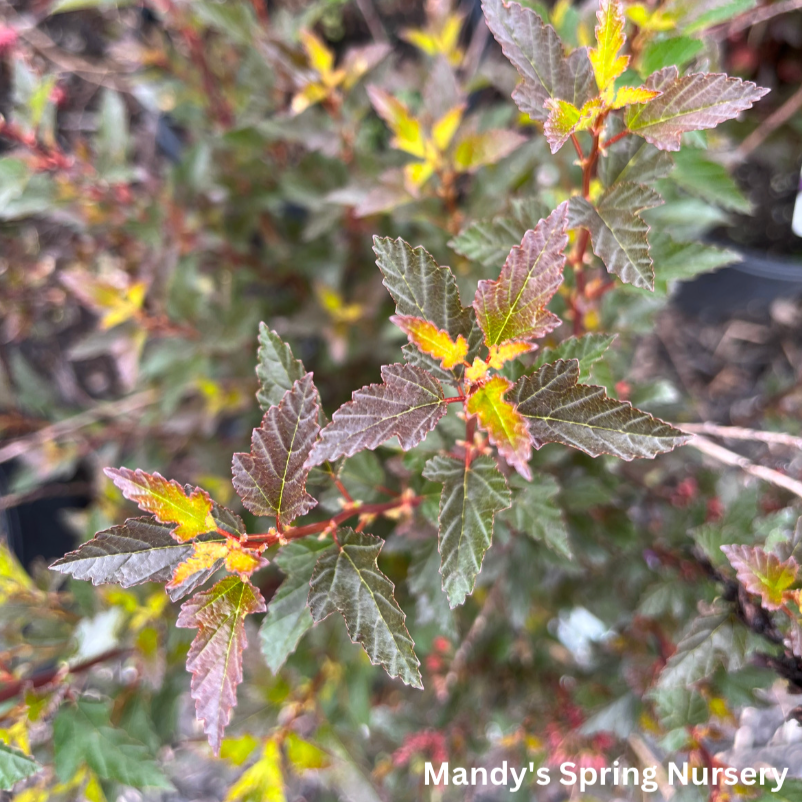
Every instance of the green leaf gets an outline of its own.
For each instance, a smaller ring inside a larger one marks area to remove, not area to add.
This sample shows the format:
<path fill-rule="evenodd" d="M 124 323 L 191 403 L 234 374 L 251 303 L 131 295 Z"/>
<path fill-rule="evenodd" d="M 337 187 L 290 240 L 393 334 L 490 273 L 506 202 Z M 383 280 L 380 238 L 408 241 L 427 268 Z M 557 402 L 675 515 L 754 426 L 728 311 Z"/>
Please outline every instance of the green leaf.
<path fill-rule="evenodd" d="M 670 687 L 666 688 L 654 688 L 648 696 L 654 702 L 657 715 L 664 728 L 672 730 L 682 727 L 692 727 L 707 721 L 710 715 L 707 704 L 703 696 L 696 689 L 680 687 Z"/>
<path fill-rule="evenodd" d="M 524 481 L 519 477 L 512 477 L 511 485 L 515 492 L 515 502 L 503 515 L 514 528 L 550 548 L 561 556 L 571 559 L 573 555 L 570 544 L 564 513 L 557 500 L 561 488 L 555 478 L 547 474 L 535 474 L 531 482 Z"/>
<path fill-rule="evenodd" d="M 667 294 L 669 282 L 690 279 L 697 275 L 715 270 L 720 267 L 739 262 L 742 258 L 737 252 L 719 248 L 698 242 L 676 242 L 665 232 L 650 233 L 650 253 L 654 261 L 655 277 L 655 293 Z"/>
<path fill-rule="evenodd" d="M 650 184 L 669 175 L 673 171 L 674 161 L 671 155 L 654 147 L 641 138 L 634 136 L 627 136 L 610 146 L 599 162 L 599 175 L 605 187 L 610 187 L 619 182 L 633 182 L 639 184 Z M 623 124 L 618 117 L 611 117 L 605 132 L 606 138 L 612 138 L 624 130 Z"/>
<path fill-rule="evenodd" d="M 664 8 L 665 13 L 677 19 L 678 27 L 688 33 L 698 32 L 717 24 L 727 21 L 757 6 L 757 0 L 671 0 Z"/>
<path fill-rule="evenodd" d="M 579 364 L 579 374 L 578 381 L 586 381 L 590 379 L 593 365 L 601 359 L 615 340 L 617 335 L 591 334 L 586 334 L 580 337 L 570 337 L 564 340 L 555 347 L 543 349 L 539 354 L 536 363 L 536 367 L 558 360 L 577 360 Z"/>
<path fill-rule="evenodd" d="M 127 6 L 132 4 L 135 0 L 57 0 L 49 7 L 49 14 L 52 15 L 69 12 L 91 9 L 113 9 Z"/>
<path fill-rule="evenodd" d="M 259 633 L 261 650 L 271 671 L 277 673 L 290 655 L 294 652 L 302 636 L 310 629 L 314 622 L 308 608 L 309 584 L 316 563 L 322 551 L 333 548 L 330 543 L 311 537 L 292 541 L 281 549 L 273 562 L 287 575 L 271 600 Z"/>
<path fill-rule="evenodd" d="M 660 91 L 661 95 L 647 103 L 628 107 L 625 116 L 627 128 L 662 150 L 679 151 L 682 133 L 713 128 L 749 108 L 769 91 L 750 82 L 714 73 L 695 73 L 680 77 L 677 68 L 672 66 L 651 75 L 646 82 L 646 88 Z"/>
<path fill-rule="evenodd" d="M 689 193 L 724 209 L 748 215 L 752 209 L 751 203 L 743 194 L 735 181 L 723 165 L 706 158 L 704 151 L 685 149 L 675 154 L 674 159 L 676 166 L 671 176 L 671 180 Z"/>
<path fill-rule="evenodd" d="M 342 456 L 351 456 L 361 450 L 375 448 L 392 437 L 398 437 L 403 450 L 409 450 L 423 440 L 445 414 L 447 409 L 442 388 L 438 381 L 426 371 L 412 365 L 395 364 L 381 367 L 383 384 L 370 385 L 353 392 L 352 399 L 335 412 L 330 423 L 322 430 L 320 439 L 315 445 L 306 463 L 307 468 L 337 459 Z"/>
<path fill-rule="evenodd" d="M 639 65 L 641 74 L 647 76 L 666 67 L 675 66 L 682 69 L 704 49 L 703 40 L 686 36 L 678 36 L 658 41 L 650 41 L 642 51 Z"/>
<path fill-rule="evenodd" d="M 405 625 L 405 615 L 394 598 L 394 585 L 378 568 L 377 558 L 384 543 L 380 538 L 348 528 L 338 530 L 336 548 L 321 555 L 316 565 L 310 583 L 309 606 L 314 622 L 319 622 L 335 611 L 342 613 L 351 641 L 362 645 L 373 665 L 382 665 L 391 677 L 399 677 L 404 683 L 416 688 L 423 688 L 419 670 L 420 664 L 414 652 L 414 644 Z"/>
<path fill-rule="evenodd" d="M 542 366 L 533 375 L 522 377 L 510 393 L 528 424 L 534 446 L 538 449 L 548 442 L 557 442 L 577 448 L 594 457 L 604 454 L 611 454 L 627 461 L 637 457 L 650 458 L 688 442 L 688 436 L 660 420 L 632 407 L 629 403 L 608 398 L 603 387 L 578 384 L 579 365 L 576 360 L 560 361 Z"/>
<path fill-rule="evenodd" d="M 643 210 L 661 205 L 664 201 L 655 191 L 643 185 L 626 182 L 619 182 L 608 189 L 601 195 L 595 206 L 582 197 L 572 197 L 570 203 L 570 228 L 584 227 L 589 230 L 594 252 L 603 262 L 610 273 L 617 275 L 624 282 L 643 289 L 654 289 L 654 275 L 647 237 L 649 226 L 639 215 Z"/>
<path fill-rule="evenodd" d="M 470 260 L 489 267 L 502 264 L 512 248 L 521 241 L 528 230 L 534 228 L 538 222 L 549 215 L 549 206 L 537 199 L 517 199 L 512 202 L 510 213 L 485 220 L 473 222 L 448 243 L 449 247 Z"/>
<path fill-rule="evenodd" d="M 494 519 L 496 514 L 510 506 L 511 495 L 504 478 L 493 459 L 485 454 L 474 458 L 466 468 L 465 460 L 438 455 L 427 462 L 423 472 L 424 478 L 443 484 L 440 501 L 439 524 L 439 548 L 441 559 L 442 588 L 447 594 L 451 608 L 461 605 L 474 589 L 476 578 L 481 569 L 483 558 L 492 541 Z"/>
<path fill-rule="evenodd" d="M 456 280 L 449 267 L 438 265 L 430 254 L 421 247 L 413 249 L 404 240 L 374 237 L 374 251 L 377 257 L 377 264 L 383 275 L 383 283 L 395 301 L 397 315 L 419 317 L 434 323 L 437 328 L 446 332 L 455 343 L 461 334 L 468 342 L 467 362 L 471 362 L 478 351 L 483 337 L 476 323 L 473 309 L 462 307 Z M 404 350 L 407 360 L 432 372 L 436 377 L 454 380 L 454 373 L 442 369 L 438 360 L 421 353 L 412 346 L 406 346 Z M 461 375 L 462 368 L 457 368 L 456 374 Z"/>
<path fill-rule="evenodd" d="M 560 38 L 551 26 L 545 24 L 535 12 L 514 2 L 506 3 L 502 0 L 483 0 L 482 6 L 488 26 L 501 47 L 504 54 L 513 64 L 523 79 L 513 93 L 513 99 L 522 111 L 538 121 L 545 122 L 549 114 L 544 103 L 551 98 L 561 98 L 580 108 L 597 93 L 593 71 L 586 48 L 577 48 L 566 58 Z"/>
<path fill-rule="evenodd" d="M 31 757 L 19 750 L 0 741 L 0 790 L 10 791 L 17 782 L 38 772 L 42 767 Z"/>
<path fill-rule="evenodd" d="M 561 284 L 566 259 L 564 251 L 568 243 L 566 228 L 568 220 L 568 202 L 560 205 L 547 219 L 540 221 L 534 230 L 527 231 L 520 244 L 511 250 L 496 281 L 484 280 L 479 282 L 473 305 L 487 345 L 495 345 L 511 340 L 528 340 L 541 338 L 560 324 L 560 319 L 545 308 Z"/>
<path fill-rule="evenodd" d="M 730 671 L 738 670 L 744 665 L 746 656 L 747 630 L 739 621 L 729 614 L 715 614 L 698 617 L 692 624 L 659 676 L 658 686 L 662 688 L 669 687 L 686 687 L 711 675 L 719 665 L 723 665 Z"/>
<path fill-rule="evenodd" d="M 286 392 L 306 374 L 303 364 L 300 360 L 294 359 L 291 349 L 275 332 L 269 329 L 265 323 L 259 323 L 259 338 L 258 361 L 256 372 L 261 385 L 256 398 L 265 413 L 271 406 L 278 405 Z"/>
<path fill-rule="evenodd" d="M 136 788 L 151 787 L 171 789 L 170 783 L 150 756 L 146 747 L 130 738 L 123 730 L 112 726 L 110 719 L 110 707 L 107 703 L 80 698 L 76 703 L 63 704 L 53 722 L 53 738 L 55 767 L 57 775 L 63 783 L 71 780 L 79 768 L 86 764 L 100 779 L 113 780 Z"/>
<path fill-rule="evenodd" d="M 191 695 L 195 702 L 197 718 L 204 723 L 204 731 L 215 754 L 219 753 L 224 731 L 230 719 L 232 709 L 236 704 L 236 687 L 242 680 L 242 652 L 247 644 L 244 621 L 248 614 L 266 611 L 265 603 L 258 589 L 235 576 L 229 576 L 217 583 L 209 590 L 197 594 L 182 605 L 176 624 L 179 628 L 197 628 L 197 633 L 190 648 L 187 659 L 187 670 L 192 674 Z"/>
<path fill-rule="evenodd" d="M 473 131 L 461 136 L 455 146 L 453 156 L 453 163 L 459 172 L 475 173 L 481 167 L 495 164 L 505 158 L 524 143 L 526 139 L 516 132 L 502 129 L 479 131 Z"/>
<path fill-rule="evenodd" d="M 305 491 L 308 468 L 304 467 L 320 430 L 318 422 L 319 409 L 317 392 L 310 373 L 295 382 L 285 394 L 279 404 L 268 409 L 260 427 L 253 430 L 251 453 L 234 453 L 232 467 L 234 488 L 249 511 L 258 516 L 275 516 L 280 525 L 288 525 L 296 518 L 309 512 L 318 502 Z"/>
<path fill-rule="evenodd" d="M 416 605 L 415 621 L 418 627 L 430 625 L 451 640 L 456 640 L 458 636 L 455 618 L 448 601 L 448 597 L 441 589 L 440 565 L 441 561 L 436 542 L 431 538 L 417 548 L 413 555 L 407 577 L 407 583 L 411 594 L 415 597 Z"/>

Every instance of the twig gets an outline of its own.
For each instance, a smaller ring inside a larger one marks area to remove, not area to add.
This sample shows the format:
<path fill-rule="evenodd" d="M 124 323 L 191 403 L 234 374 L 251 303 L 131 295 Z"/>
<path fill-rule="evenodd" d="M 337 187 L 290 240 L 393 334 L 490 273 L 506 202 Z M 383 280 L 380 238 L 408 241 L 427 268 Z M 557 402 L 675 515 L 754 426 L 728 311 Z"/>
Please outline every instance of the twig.
<path fill-rule="evenodd" d="M 714 40 L 723 40 L 741 31 L 780 15 L 802 9 L 802 0 L 783 0 L 783 1 L 764 6 L 748 11 L 731 21 L 709 29 L 706 35 Z"/>
<path fill-rule="evenodd" d="M 707 422 L 694 424 L 682 424 L 678 427 L 688 432 L 699 435 L 706 435 L 728 439 L 756 441 L 786 446 L 802 450 L 802 437 L 797 437 L 783 432 L 763 431 L 743 427 L 729 426 L 723 426 Z"/>
<path fill-rule="evenodd" d="M 802 107 L 802 86 L 796 92 L 758 126 L 741 144 L 735 151 L 734 160 L 740 161 L 744 159 L 760 147 L 763 143 L 773 132 L 791 119 Z"/>
<path fill-rule="evenodd" d="M 388 43 L 388 38 L 386 32 L 373 4 L 372 0 L 356 0 L 356 4 L 365 21 L 373 39 L 378 43 Z"/>
<path fill-rule="evenodd" d="M 0 497 L 0 512 L 9 509 L 31 502 L 48 498 L 63 497 L 74 495 L 89 494 L 92 490 L 92 485 L 87 482 L 70 482 L 45 485 L 25 492 L 15 493 Z"/>
<path fill-rule="evenodd" d="M 802 498 L 802 482 L 793 479 L 775 470 L 753 463 L 746 458 L 719 445 L 699 435 L 695 435 L 688 444 L 704 454 L 724 464 L 734 466 L 755 477 L 786 490 Z"/>
<path fill-rule="evenodd" d="M 6 462 L 24 454 L 32 449 L 93 424 L 104 418 L 113 418 L 126 415 L 140 408 L 155 403 L 158 395 L 151 389 L 125 399 L 99 404 L 93 408 L 72 417 L 45 427 L 30 435 L 11 441 L 0 448 L 0 463 Z"/>

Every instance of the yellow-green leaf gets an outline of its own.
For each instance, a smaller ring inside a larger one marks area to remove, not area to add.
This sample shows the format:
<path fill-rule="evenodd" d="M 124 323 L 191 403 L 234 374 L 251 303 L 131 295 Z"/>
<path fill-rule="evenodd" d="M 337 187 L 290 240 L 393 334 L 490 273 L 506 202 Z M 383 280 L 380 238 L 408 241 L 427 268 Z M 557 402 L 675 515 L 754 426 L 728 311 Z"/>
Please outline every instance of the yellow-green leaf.
<path fill-rule="evenodd" d="M 369 85 L 367 89 L 370 100 L 377 113 L 387 124 L 395 136 L 391 143 L 394 148 L 404 151 L 420 158 L 426 158 L 426 145 L 420 122 L 413 116 L 405 104 L 385 91 L 374 85 Z"/>
<path fill-rule="evenodd" d="M 396 315 L 389 319 L 407 334 L 410 342 L 416 346 L 419 350 L 439 360 L 443 368 L 450 370 L 456 366 L 463 363 L 468 351 L 468 342 L 462 335 L 458 335 L 456 341 L 452 340 L 448 333 L 439 329 L 432 323 L 421 318 L 410 316 Z"/>
<path fill-rule="evenodd" d="M 620 0 L 602 0 L 600 8 L 597 14 L 598 24 L 596 28 L 597 47 L 589 49 L 589 57 L 594 70 L 597 84 L 602 96 L 611 87 L 617 77 L 623 73 L 629 62 L 629 57 L 617 55 L 626 42 L 624 31 L 625 20 Z"/>
<path fill-rule="evenodd" d="M 526 422 L 513 404 L 503 398 L 512 386 L 511 382 L 502 376 L 497 375 L 475 390 L 468 400 L 468 413 L 477 416 L 481 428 L 487 432 L 490 440 L 497 448 L 500 454 L 526 479 L 531 479 L 531 474 L 528 464 L 531 454 L 531 440 Z"/>
<path fill-rule="evenodd" d="M 465 108 L 464 104 L 460 104 L 446 112 L 440 119 L 436 121 L 432 129 L 432 137 L 436 146 L 440 151 L 444 151 L 450 144 L 461 122 Z"/>
<path fill-rule="evenodd" d="M 749 592 L 761 596 L 764 607 L 770 610 L 779 610 L 783 605 L 785 592 L 795 584 L 799 567 L 793 556 L 782 563 L 776 554 L 766 552 L 763 548 L 734 545 L 726 545 L 721 548 L 736 571 L 739 580 Z"/>
<path fill-rule="evenodd" d="M 620 109 L 629 105 L 646 103 L 658 96 L 661 92 L 643 87 L 622 87 L 618 89 L 612 102 L 612 109 Z"/>
<path fill-rule="evenodd" d="M 215 530 L 217 526 L 212 515 L 212 500 L 206 492 L 196 487 L 189 496 L 183 487 L 173 480 L 167 480 L 158 473 L 148 474 L 139 469 L 135 471 L 125 468 L 107 468 L 104 472 L 122 492 L 125 497 L 138 505 L 140 509 L 153 514 L 159 522 L 179 524 L 172 533 L 175 538 L 182 541 L 189 540 L 203 533 Z"/>
<path fill-rule="evenodd" d="M 334 64 L 334 53 L 326 47 L 325 43 L 309 30 L 302 30 L 300 33 L 301 42 L 309 60 L 310 66 L 318 72 L 321 76 L 325 78 L 329 76 Z"/>
<path fill-rule="evenodd" d="M 281 766 L 281 757 L 279 748 L 275 739 L 271 739 L 266 742 L 260 759 L 243 774 L 239 779 L 229 790 L 225 798 L 226 802 L 285 802 L 284 784 Z"/>

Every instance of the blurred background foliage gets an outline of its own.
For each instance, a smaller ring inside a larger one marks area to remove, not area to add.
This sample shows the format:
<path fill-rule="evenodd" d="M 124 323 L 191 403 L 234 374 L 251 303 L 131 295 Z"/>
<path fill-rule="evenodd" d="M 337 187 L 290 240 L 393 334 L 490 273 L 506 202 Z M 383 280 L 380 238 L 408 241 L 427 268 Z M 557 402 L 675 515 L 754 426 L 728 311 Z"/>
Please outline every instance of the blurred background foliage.
<path fill-rule="evenodd" d="M 100 471 L 106 465 L 128 464 L 206 487 L 222 503 L 234 503 L 228 464 L 259 420 L 254 370 L 258 321 L 268 321 L 312 372 L 329 413 L 394 359 L 403 337 L 386 319 L 393 309 L 370 250 L 373 234 L 402 237 L 451 265 L 464 288 L 496 275 L 510 245 L 577 186 L 580 173 L 568 148 L 553 158 L 540 130 L 509 99 L 518 77 L 487 31 L 478 2 L 394 0 L 191 0 L 1 0 L 0 43 L 0 523 L 7 548 L 0 552 L 0 741 L 39 758 L 48 768 L 17 787 L 15 799 L 234 799 L 465 799 L 423 786 L 423 759 L 492 767 L 505 759 L 541 763 L 574 757 L 591 765 L 626 753 L 633 759 L 720 752 L 733 746 L 740 710 L 783 692 L 753 628 L 741 662 L 726 662 L 681 705 L 644 695 L 688 621 L 723 593 L 719 545 L 786 537 L 797 521 L 788 492 L 706 463 L 689 449 L 636 466 L 547 446 L 534 457 L 540 478 L 527 491 L 543 509 L 534 517 L 505 513 L 473 598 L 452 612 L 439 589 L 434 530 L 438 488 L 419 479 L 428 451 L 363 453 L 348 461 L 340 478 L 355 498 L 410 486 L 432 498 L 414 521 L 376 521 L 373 532 L 389 538 L 382 556 L 424 663 L 425 693 L 390 682 L 330 621 L 313 629 L 278 676 L 268 670 L 252 631 L 240 701 L 219 761 L 212 759 L 191 715 L 183 666 L 191 633 L 168 626 L 176 613 L 160 589 L 95 588 L 48 572 L 44 563 L 124 517 L 127 509 Z M 655 294 L 620 285 L 597 296 L 585 319 L 590 332 L 618 334 L 604 361 L 583 364 L 593 382 L 661 417 L 800 432 L 802 366 L 801 243 L 789 230 L 802 150 L 802 13 L 748 0 L 665 1 L 626 4 L 632 31 L 631 83 L 665 65 L 725 71 L 770 87 L 773 95 L 738 121 L 688 140 L 673 172 L 659 183 L 667 204 L 644 214 L 655 230 Z M 528 1 L 573 48 L 592 42 L 595 5 Z M 798 447 L 749 442 L 736 447 L 744 456 L 797 478 L 802 471 Z M 258 579 L 268 601 L 283 577 L 273 564 Z M 658 239 L 666 233 L 685 245 L 678 252 Z M 552 347 L 570 334 L 570 323 L 552 334 Z M 333 515 L 339 502 L 334 492 L 320 507 Z"/>

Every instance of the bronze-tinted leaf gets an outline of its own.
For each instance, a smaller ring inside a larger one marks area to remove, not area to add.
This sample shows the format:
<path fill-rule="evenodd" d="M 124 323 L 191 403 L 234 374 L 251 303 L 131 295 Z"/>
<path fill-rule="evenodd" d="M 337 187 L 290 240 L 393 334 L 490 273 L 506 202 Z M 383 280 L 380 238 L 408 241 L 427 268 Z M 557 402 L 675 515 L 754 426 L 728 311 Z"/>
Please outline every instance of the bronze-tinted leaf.
<path fill-rule="evenodd" d="M 344 527 L 337 532 L 337 548 L 323 553 L 316 564 L 310 583 L 309 608 L 315 622 L 319 622 L 336 610 L 342 614 L 352 642 L 362 644 L 373 665 L 382 665 L 391 677 L 399 677 L 403 682 L 416 688 L 422 688 L 418 659 L 414 652 L 414 644 L 405 625 L 405 615 L 394 598 L 394 584 L 378 569 L 377 558 L 384 543 L 380 538 Z"/>
<path fill-rule="evenodd" d="M 351 400 L 334 413 L 331 423 L 322 430 L 320 439 L 314 447 L 306 464 L 307 468 L 337 459 L 342 456 L 350 456 L 364 449 L 373 449 L 392 437 L 397 436 L 404 450 L 409 450 L 423 440 L 427 433 L 432 430 L 447 411 L 442 388 L 437 380 L 425 371 L 412 365 L 394 364 L 382 367 L 383 384 L 373 384 L 354 392 Z"/>
<path fill-rule="evenodd" d="M 653 189 L 640 184 L 620 182 L 606 190 L 594 205 L 584 198 L 576 196 L 570 200 L 570 228 L 583 227 L 590 231 L 594 253 L 603 261 L 608 271 L 619 276 L 621 280 L 636 287 L 650 290 L 654 289 L 654 274 L 647 236 L 650 226 L 638 215 L 641 211 L 661 205 L 664 201 Z"/>
<path fill-rule="evenodd" d="M 515 2 L 506 3 L 502 0 L 483 0 L 482 6 L 488 26 L 501 47 L 504 54 L 516 68 L 523 79 L 513 93 L 513 98 L 520 109 L 536 120 L 545 122 L 549 114 L 544 104 L 549 98 L 561 98 L 580 108 L 597 93 L 593 70 L 586 48 L 577 48 L 566 58 L 560 38 L 550 25 L 546 25 L 534 11 Z"/>
<path fill-rule="evenodd" d="M 264 322 L 259 324 L 259 345 L 256 371 L 260 384 L 257 394 L 257 399 L 262 409 L 266 412 L 270 407 L 278 404 L 286 391 L 290 389 L 294 382 L 302 378 L 306 372 L 302 362 L 294 358 L 290 348 L 275 331 L 270 330 Z"/>
<path fill-rule="evenodd" d="M 785 600 L 784 593 L 796 583 L 799 568 L 796 560 L 792 557 L 785 561 L 781 561 L 776 554 L 768 553 L 761 547 L 751 547 L 740 545 L 726 545 L 721 547 L 731 564 L 736 570 L 738 579 L 749 592 L 761 596 L 763 606 L 770 610 L 779 610 L 783 605 Z"/>
<path fill-rule="evenodd" d="M 532 376 L 524 376 L 511 391 L 510 398 L 517 403 L 518 412 L 526 419 L 535 449 L 549 442 L 558 442 L 581 450 L 594 457 L 604 454 L 610 454 L 628 461 L 634 458 L 651 458 L 687 442 L 688 436 L 664 422 L 623 402 L 608 398 L 604 387 L 578 384 L 579 362 L 572 359 L 542 366 Z"/>
<path fill-rule="evenodd" d="M 479 282 L 473 306 L 488 345 L 494 345 L 513 339 L 523 340 L 540 338 L 560 324 L 560 319 L 545 308 L 561 284 L 566 259 L 564 251 L 568 243 L 566 228 L 568 220 L 568 203 L 564 202 L 533 230 L 527 231 L 520 245 L 512 248 L 497 281 L 484 280 Z"/>
<path fill-rule="evenodd" d="M 231 576 L 220 581 L 209 590 L 199 593 L 183 604 L 177 622 L 177 627 L 198 629 L 189 651 L 187 661 L 187 669 L 192 674 L 191 695 L 195 701 L 197 718 L 204 723 L 204 730 L 215 754 L 219 753 L 224 730 L 230 719 L 232 709 L 236 704 L 236 687 L 242 680 L 242 652 L 247 644 L 244 622 L 246 615 L 266 611 L 265 603 L 258 589 L 237 577 Z"/>
<path fill-rule="evenodd" d="M 316 502 L 305 490 L 308 469 L 304 466 L 319 433 L 317 391 L 312 380 L 312 373 L 294 382 L 279 404 L 268 409 L 260 427 L 253 430 L 251 454 L 238 453 L 233 456 L 233 485 L 248 510 L 258 516 L 275 516 L 283 526 L 315 507 Z"/>
<path fill-rule="evenodd" d="M 676 151 L 680 149 L 681 135 L 687 132 L 713 128 L 749 108 L 769 91 L 750 82 L 718 73 L 694 73 L 680 77 L 676 66 L 669 66 L 650 76 L 646 83 L 647 88 L 661 91 L 661 95 L 647 103 L 629 107 L 626 113 L 625 120 L 627 128 L 662 150 Z"/>

